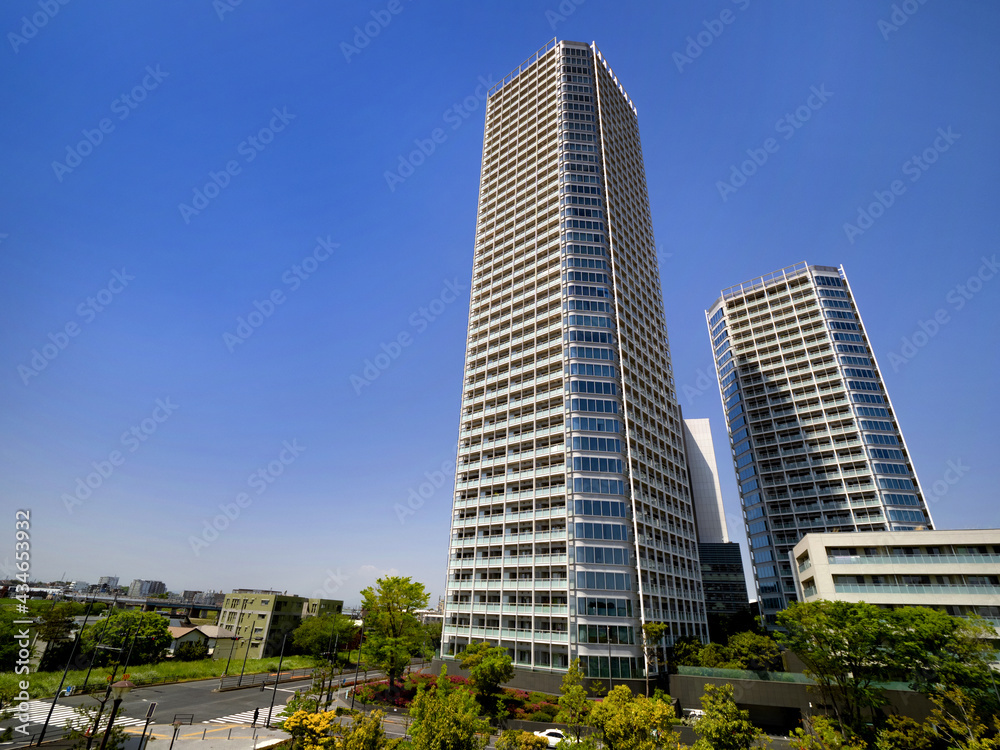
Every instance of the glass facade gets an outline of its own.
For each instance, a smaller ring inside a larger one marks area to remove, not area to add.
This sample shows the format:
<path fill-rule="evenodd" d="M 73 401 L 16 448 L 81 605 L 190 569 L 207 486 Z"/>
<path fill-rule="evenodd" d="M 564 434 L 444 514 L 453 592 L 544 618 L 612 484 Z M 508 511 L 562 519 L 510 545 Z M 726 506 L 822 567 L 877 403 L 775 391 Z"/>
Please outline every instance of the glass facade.
<path fill-rule="evenodd" d="M 730 439 L 762 614 L 767 623 L 773 623 L 775 613 L 797 598 L 788 553 L 808 531 L 871 531 L 934 528 L 859 312 L 843 269 L 802 263 L 727 289 L 706 314 Z"/>

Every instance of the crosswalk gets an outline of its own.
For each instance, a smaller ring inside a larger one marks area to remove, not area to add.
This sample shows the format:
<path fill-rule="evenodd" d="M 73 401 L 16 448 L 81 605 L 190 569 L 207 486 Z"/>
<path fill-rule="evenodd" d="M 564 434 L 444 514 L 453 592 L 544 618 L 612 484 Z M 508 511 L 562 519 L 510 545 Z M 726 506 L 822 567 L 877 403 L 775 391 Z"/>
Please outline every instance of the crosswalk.
<path fill-rule="evenodd" d="M 64 727 L 67 721 L 71 720 L 75 728 L 82 728 L 90 724 L 93 720 L 82 717 L 74 711 L 72 707 L 57 704 L 53 710 L 49 723 L 49 727 Z M 45 701 L 31 701 L 27 703 L 28 725 L 40 725 L 45 723 L 51 706 L 51 702 Z M 115 726 L 130 726 L 141 725 L 145 723 L 145 719 L 134 719 L 118 714 L 115 719 Z M 99 728 L 104 729 L 107 725 L 110 710 L 106 710 L 102 716 Z M 23 712 L 23 708 L 18 707 L 19 717 Z"/>
<path fill-rule="evenodd" d="M 245 724 L 250 725 L 254 719 L 254 709 L 249 710 L 201 722 L 204 724 Z M 257 724 L 259 726 L 266 724 L 269 707 L 265 706 L 258 709 Z M 284 720 L 280 715 L 285 706 L 275 706 L 272 713 L 272 727 Z"/>

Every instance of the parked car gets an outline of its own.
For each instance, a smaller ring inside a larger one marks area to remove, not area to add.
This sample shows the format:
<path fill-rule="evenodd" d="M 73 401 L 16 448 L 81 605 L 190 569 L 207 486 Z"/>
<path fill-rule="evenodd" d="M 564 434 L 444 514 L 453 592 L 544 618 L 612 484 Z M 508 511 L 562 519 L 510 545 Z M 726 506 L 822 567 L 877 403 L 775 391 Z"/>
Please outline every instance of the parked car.
<path fill-rule="evenodd" d="M 697 721 L 705 715 L 704 711 L 700 709 L 695 709 L 684 709 L 683 712 L 682 719 L 683 723 L 689 726 L 693 726 Z"/>
<path fill-rule="evenodd" d="M 566 737 L 562 731 L 554 728 L 550 728 L 542 731 L 536 731 L 532 734 L 546 739 L 550 748 L 556 747 L 560 741 L 566 739 Z"/>

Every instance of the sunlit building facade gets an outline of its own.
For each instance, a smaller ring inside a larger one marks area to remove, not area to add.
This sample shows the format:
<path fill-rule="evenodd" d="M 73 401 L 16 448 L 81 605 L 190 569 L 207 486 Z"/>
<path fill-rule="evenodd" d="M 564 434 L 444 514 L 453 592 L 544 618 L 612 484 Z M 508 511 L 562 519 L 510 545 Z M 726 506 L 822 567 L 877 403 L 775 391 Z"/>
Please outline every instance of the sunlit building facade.
<path fill-rule="evenodd" d="M 667 642 L 682 635 L 707 636 L 681 415 L 676 401 L 635 107 L 595 45 L 553 40 L 496 85 L 488 94 L 442 647 L 443 658 L 454 658 L 467 644 L 484 640 L 507 647 L 518 670 L 561 671 L 578 657 L 588 677 L 637 678 L 644 673 L 641 625 L 657 620 L 668 624 Z"/>

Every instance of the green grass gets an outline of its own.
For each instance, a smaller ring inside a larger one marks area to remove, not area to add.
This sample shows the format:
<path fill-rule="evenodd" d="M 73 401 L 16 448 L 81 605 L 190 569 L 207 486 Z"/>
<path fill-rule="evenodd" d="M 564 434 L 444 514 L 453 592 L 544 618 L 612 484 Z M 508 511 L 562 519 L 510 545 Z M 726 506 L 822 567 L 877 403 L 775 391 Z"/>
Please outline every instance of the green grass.
<path fill-rule="evenodd" d="M 138 665 L 128 669 L 129 678 L 135 685 L 145 685 L 164 682 L 183 681 L 220 677 L 227 666 L 225 660 L 204 660 L 188 662 L 162 662 L 158 664 Z M 62 676 L 61 672 L 41 672 L 28 675 L 29 693 L 32 698 L 51 697 L 57 688 Z M 278 665 L 278 657 L 248 660 L 246 664 L 246 674 L 275 671 Z M 0 696 L 16 695 L 19 689 L 18 683 L 27 676 L 6 673 L 0 675 Z M 315 666 L 318 662 L 310 656 L 292 656 L 284 658 L 281 671 Z M 88 688 L 105 686 L 111 672 L 110 668 L 95 667 L 90 674 Z M 68 672 L 64 686 L 76 686 L 78 690 L 83 686 L 86 670 Z M 239 674 L 239 669 L 234 671 L 231 663 L 230 674 Z M 121 679 L 120 668 L 116 679 Z"/>

